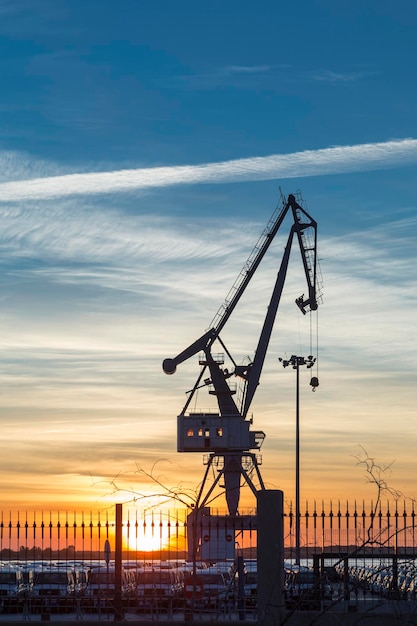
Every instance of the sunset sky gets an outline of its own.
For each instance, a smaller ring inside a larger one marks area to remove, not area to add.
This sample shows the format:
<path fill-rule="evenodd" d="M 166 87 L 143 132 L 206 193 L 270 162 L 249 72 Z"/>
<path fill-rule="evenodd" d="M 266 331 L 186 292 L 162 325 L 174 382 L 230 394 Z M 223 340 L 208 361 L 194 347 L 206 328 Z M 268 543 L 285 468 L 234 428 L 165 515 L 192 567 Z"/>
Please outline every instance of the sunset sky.
<path fill-rule="evenodd" d="M 293 300 L 306 291 L 299 255 L 295 248 L 258 392 L 252 405 L 255 429 L 265 431 L 261 471 L 267 488 L 282 489 L 288 502 L 294 498 L 295 430 L 295 371 L 282 368 L 277 358 L 310 354 L 310 335 L 318 339 L 318 390 L 311 392 L 309 371 L 301 371 L 301 500 L 370 500 L 377 495 L 358 461 L 368 455 L 384 468 L 389 485 L 411 499 L 417 496 L 416 354 L 417 122 L 415 69 L 417 9 L 415 2 L 296 0 L 290 3 L 211 0 L 206 3 L 184 0 L 1 0 L 0 5 L 0 91 L 1 397 L 0 508 L 105 508 L 111 502 L 123 502 L 159 491 L 143 474 L 152 473 L 165 485 L 193 493 L 204 475 L 202 455 L 176 453 L 176 419 L 199 372 L 197 358 L 185 362 L 170 378 L 162 372 L 162 359 L 175 356 L 204 333 L 233 284 L 283 194 L 301 192 L 308 210 L 318 223 L 323 295 L 317 319 L 301 315 Z M 254 353 L 288 231 L 282 228 L 224 334 L 237 362 Z M 198 396 L 198 408 L 204 409 L 210 401 L 204 389 Z M 244 492 L 241 499 L 250 506 L 251 495 Z"/>

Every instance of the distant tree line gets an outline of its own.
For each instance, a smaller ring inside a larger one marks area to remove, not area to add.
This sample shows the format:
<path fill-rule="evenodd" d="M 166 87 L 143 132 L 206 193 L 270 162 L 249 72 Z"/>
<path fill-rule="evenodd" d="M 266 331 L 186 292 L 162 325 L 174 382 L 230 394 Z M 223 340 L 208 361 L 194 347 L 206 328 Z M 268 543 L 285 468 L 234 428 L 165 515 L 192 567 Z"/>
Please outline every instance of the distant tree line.
<path fill-rule="evenodd" d="M 54 549 L 50 547 L 42 548 L 38 546 L 29 547 L 25 546 L 21 546 L 17 551 L 9 548 L 4 548 L 0 550 L 0 560 L 6 561 L 17 560 L 31 561 L 48 560 L 58 560 L 62 561 L 80 559 L 104 560 L 104 556 L 103 552 L 98 550 L 77 550 L 73 544 L 61 549 Z M 139 560 L 155 559 L 165 560 L 174 558 L 177 559 L 185 559 L 186 555 L 185 552 L 168 550 L 158 550 L 152 552 L 124 550 L 122 554 L 122 559 Z M 112 560 L 115 554 L 111 554 Z"/>

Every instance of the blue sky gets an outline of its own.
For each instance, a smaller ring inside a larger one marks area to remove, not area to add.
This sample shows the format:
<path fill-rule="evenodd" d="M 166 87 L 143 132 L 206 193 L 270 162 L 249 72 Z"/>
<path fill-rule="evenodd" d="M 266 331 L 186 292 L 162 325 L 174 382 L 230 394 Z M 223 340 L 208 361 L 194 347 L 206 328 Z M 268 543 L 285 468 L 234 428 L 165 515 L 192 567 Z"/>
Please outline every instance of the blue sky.
<path fill-rule="evenodd" d="M 302 436 L 303 497 L 319 499 L 375 496 L 355 458 L 364 448 L 382 464 L 393 464 L 389 483 L 414 499 L 415 427 L 416 190 L 417 140 L 415 63 L 417 9 L 414 2 L 345 2 L 296 0 L 292 3 L 229 1 L 202 3 L 182 1 L 1 0 L 0 5 L 0 208 L 2 353 L 0 411 L 3 439 L 1 498 L 5 505 L 42 502 L 64 507 L 68 502 L 98 504 L 125 497 L 109 483 L 117 475 L 117 486 L 146 490 L 136 467 L 150 469 L 156 460 L 172 484 L 184 481 L 193 489 L 204 474 L 200 456 L 176 453 L 176 418 L 199 371 L 192 359 L 169 378 L 162 373 L 161 360 L 178 353 L 203 333 L 229 290 L 277 204 L 280 187 L 285 195 L 300 189 L 309 211 L 319 224 L 319 252 L 323 281 L 323 303 L 319 311 L 319 389 L 313 395 L 304 377 Z M 293 302 L 305 289 L 298 256 L 294 254 L 254 409 L 256 428 L 266 431 L 262 471 L 268 486 L 284 489 L 287 499 L 294 498 L 294 375 L 279 367 L 277 357 L 309 351 L 310 319 L 300 319 Z M 286 233 L 271 250 L 227 332 L 236 359 L 254 353 Z"/>

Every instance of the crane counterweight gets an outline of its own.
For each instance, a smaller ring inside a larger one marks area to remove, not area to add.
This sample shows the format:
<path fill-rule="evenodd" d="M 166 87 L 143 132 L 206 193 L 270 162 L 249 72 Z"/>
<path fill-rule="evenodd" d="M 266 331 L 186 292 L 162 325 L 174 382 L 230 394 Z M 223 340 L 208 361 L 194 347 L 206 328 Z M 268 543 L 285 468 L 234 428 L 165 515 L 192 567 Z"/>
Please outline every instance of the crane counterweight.
<path fill-rule="evenodd" d="M 175 373 L 176 371 L 176 365 L 174 359 L 170 358 L 168 358 L 164 360 L 162 365 L 163 369 L 163 370 L 166 374 L 171 375 Z"/>

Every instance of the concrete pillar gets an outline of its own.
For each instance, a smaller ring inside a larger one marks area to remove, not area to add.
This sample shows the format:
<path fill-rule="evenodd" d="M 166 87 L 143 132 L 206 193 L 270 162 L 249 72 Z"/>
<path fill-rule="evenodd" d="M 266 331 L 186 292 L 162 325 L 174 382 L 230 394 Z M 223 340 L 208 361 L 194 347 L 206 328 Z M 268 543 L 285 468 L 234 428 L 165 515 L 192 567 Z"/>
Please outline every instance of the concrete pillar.
<path fill-rule="evenodd" d="M 258 626 L 276 626 L 280 623 L 284 608 L 284 550 L 283 527 L 283 492 L 279 490 L 262 490 L 257 492 L 257 557 L 258 579 L 257 589 L 258 601 Z"/>

